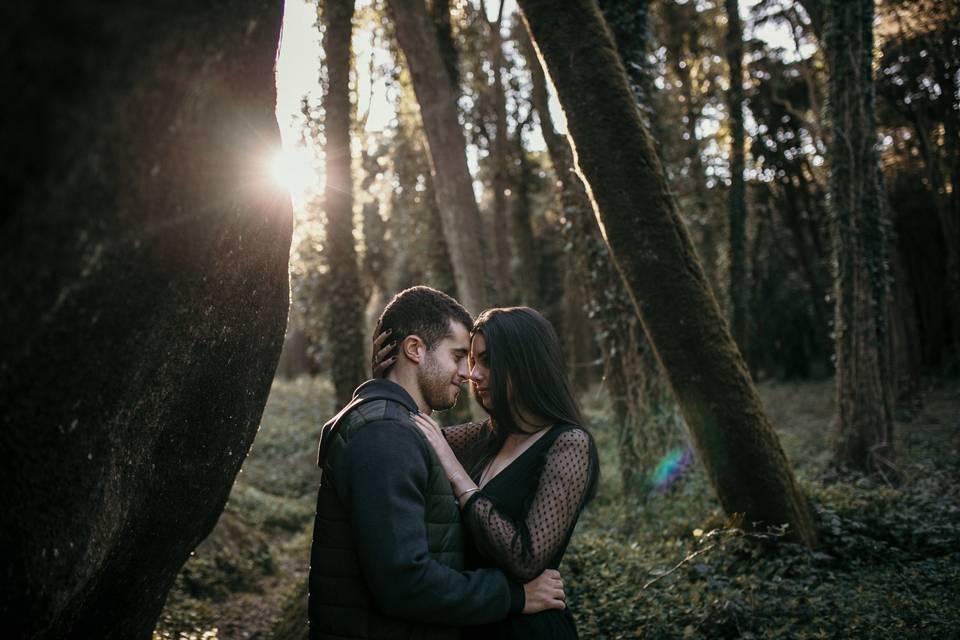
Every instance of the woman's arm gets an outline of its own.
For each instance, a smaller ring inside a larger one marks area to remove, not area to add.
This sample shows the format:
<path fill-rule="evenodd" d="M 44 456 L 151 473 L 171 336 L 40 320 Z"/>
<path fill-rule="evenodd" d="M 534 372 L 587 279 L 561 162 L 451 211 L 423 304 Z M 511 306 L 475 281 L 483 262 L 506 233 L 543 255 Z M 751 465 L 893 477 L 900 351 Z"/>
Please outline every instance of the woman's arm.
<path fill-rule="evenodd" d="M 590 486 L 595 456 L 591 453 L 592 441 L 583 429 L 570 429 L 559 435 L 548 451 L 539 483 L 527 514 L 523 519 L 515 520 L 503 514 L 472 480 L 457 459 L 435 422 L 423 415 L 415 415 L 414 419 L 436 451 L 463 511 L 464 520 L 479 547 L 510 575 L 525 582 L 541 573 L 555 556 L 572 530 Z"/>
<path fill-rule="evenodd" d="M 571 429 L 559 435 L 548 451 L 543 471 L 535 494 L 525 517 L 516 521 L 499 511 L 491 500 L 479 490 L 466 499 L 463 511 L 464 519 L 480 549 L 495 560 L 496 565 L 520 580 L 528 580 L 542 572 L 554 558 L 571 533 L 590 485 L 592 470 L 591 442 L 587 433 L 580 429 Z"/>
<path fill-rule="evenodd" d="M 472 462 L 467 459 L 475 448 L 487 435 L 488 422 L 470 422 L 440 429 L 444 437 L 463 467 L 469 467 Z"/>
<path fill-rule="evenodd" d="M 471 494 L 479 490 L 466 470 L 464 464 L 465 460 L 460 459 L 447 439 L 446 434 L 432 418 L 423 414 L 410 412 L 411 417 L 414 422 L 421 430 L 428 442 L 433 448 L 451 484 L 454 494 L 462 507 Z M 484 423 L 467 423 L 479 425 L 481 434 Z"/>

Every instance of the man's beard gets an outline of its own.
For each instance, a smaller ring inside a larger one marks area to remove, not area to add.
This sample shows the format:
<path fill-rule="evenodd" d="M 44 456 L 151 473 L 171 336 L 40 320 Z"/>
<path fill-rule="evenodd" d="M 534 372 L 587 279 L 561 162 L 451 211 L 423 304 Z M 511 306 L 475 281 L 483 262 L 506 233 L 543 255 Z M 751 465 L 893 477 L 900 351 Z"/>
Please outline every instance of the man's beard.
<path fill-rule="evenodd" d="M 428 355 L 425 359 L 418 373 L 418 384 L 425 402 L 431 409 L 441 411 L 452 408 L 456 403 L 460 393 L 453 391 L 451 378 L 445 376 L 434 359 Z"/>

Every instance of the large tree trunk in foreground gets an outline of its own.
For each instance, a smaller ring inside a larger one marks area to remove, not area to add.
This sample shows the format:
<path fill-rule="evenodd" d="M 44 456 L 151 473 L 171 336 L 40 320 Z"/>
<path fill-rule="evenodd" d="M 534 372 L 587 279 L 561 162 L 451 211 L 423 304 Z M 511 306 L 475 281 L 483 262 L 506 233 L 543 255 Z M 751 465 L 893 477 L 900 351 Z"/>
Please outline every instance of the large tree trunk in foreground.
<path fill-rule="evenodd" d="M 473 314 L 479 313 L 487 304 L 485 260 L 479 209 L 474 198 L 472 180 L 467 166 L 465 140 L 458 120 L 457 107 L 458 95 L 440 52 L 436 29 L 428 14 L 423 0 L 387 0 L 391 17 L 395 25 L 397 40 L 406 60 L 419 106 L 430 154 L 432 174 L 443 223 L 443 232 L 449 249 L 460 302 Z"/>
<path fill-rule="evenodd" d="M 291 229 L 290 197 L 267 183 L 266 160 L 279 146 L 273 69 L 283 12 L 280 3 L 248 0 L 234 3 L 176 2 L 158 6 L 111 2 L 109 10 L 83 2 L 58 3 L 53 10 L 37 3 L 6 3 L 2 18 L 10 47 L 0 66 L 11 85 L 30 89 L 13 93 L 3 102 L 2 135 L 18 179 L 3 182 L 2 194 L 7 216 L 2 226 L 0 370 L 0 546 L 3 550 L 0 610 L 8 638 L 149 639 L 175 575 L 194 547 L 213 529 L 258 426 L 281 348 L 288 305 L 287 267 Z"/>
<path fill-rule="evenodd" d="M 606 241 L 625 280 L 647 334 L 670 381 L 703 464 L 726 512 L 744 514 L 747 525 L 760 520 L 770 524 L 788 523 L 790 538 L 812 545 L 816 537 L 809 510 L 715 300 L 666 183 L 651 140 L 643 124 L 613 43 L 593 0 L 519 0 L 542 62 L 549 72 L 565 112 L 579 172 L 583 176 Z"/>
<path fill-rule="evenodd" d="M 353 189 L 350 136 L 351 121 L 350 80 L 352 21 L 354 6 L 353 0 L 323 2 L 324 52 L 326 57 L 327 85 L 323 100 L 325 144 L 325 184 L 326 240 L 324 249 L 330 270 L 330 288 L 325 315 L 328 343 L 331 349 L 330 368 L 338 406 L 344 406 L 351 400 L 354 390 L 368 377 L 365 358 L 367 339 L 364 329 L 364 295 L 353 232 Z"/>
<path fill-rule="evenodd" d="M 887 302 L 887 242 L 875 140 L 874 87 L 872 75 L 873 0 L 827 2 L 824 40 L 829 68 L 829 111 L 831 131 L 830 192 L 834 261 L 836 384 L 838 407 L 837 462 L 863 470 L 881 470 L 889 465 L 893 451 L 892 386 L 884 313 Z"/>
<path fill-rule="evenodd" d="M 729 70 L 730 87 L 727 95 L 731 140 L 730 160 L 731 182 L 728 194 L 729 244 L 729 282 L 730 322 L 733 335 L 742 353 L 749 353 L 748 334 L 749 284 L 747 280 L 746 231 L 747 214 L 746 189 L 744 176 L 745 162 L 743 105 L 744 97 L 742 72 L 743 52 L 742 30 L 738 7 L 738 0 L 726 0 L 725 5 L 728 20 L 726 39 L 726 53 Z"/>

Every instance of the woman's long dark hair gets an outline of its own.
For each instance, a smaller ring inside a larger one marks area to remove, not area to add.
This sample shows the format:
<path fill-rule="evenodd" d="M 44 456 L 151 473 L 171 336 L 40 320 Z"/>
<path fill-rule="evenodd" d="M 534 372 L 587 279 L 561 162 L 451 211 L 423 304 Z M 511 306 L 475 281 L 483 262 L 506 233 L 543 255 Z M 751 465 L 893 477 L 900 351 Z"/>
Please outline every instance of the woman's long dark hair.
<path fill-rule="evenodd" d="M 474 473 L 485 467 L 501 448 L 509 433 L 524 431 L 515 421 L 511 406 L 511 399 L 518 413 L 547 421 L 548 425 L 559 424 L 577 425 L 586 431 L 585 423 L 567 377 L 559 339 L 551 323 L 534 309 L 528 307 L 491 308 L 481 313 L 474 323 L 471 335 L 482 334 L 486 343 L 486 358 L 490 373 L 487 387 L 491 401 L 489 410 L 493 430 L 491 439 L 486 442 Z M 599 466 L 596 457 L 596 448 L 591 438 L 591 485 L 587 499 L 594 493 Z"/>

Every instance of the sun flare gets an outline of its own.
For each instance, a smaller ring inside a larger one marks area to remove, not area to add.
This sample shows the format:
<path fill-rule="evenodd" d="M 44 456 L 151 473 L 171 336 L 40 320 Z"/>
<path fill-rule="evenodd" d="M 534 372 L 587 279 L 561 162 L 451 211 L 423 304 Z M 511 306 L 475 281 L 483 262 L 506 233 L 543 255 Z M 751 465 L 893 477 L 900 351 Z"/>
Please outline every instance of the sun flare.
<path fill-rule="evenodd" d="M 297 148 L 292 150 L 286 149 L 275 153 L 269 160 L 269 170 L 271 178 L 279 185 L 288 190 L 292 198 L 297 199 L 305 198 L 309 193 L 318 190 L 321 185 L 321 178 L 310 155 L 306 150 Z"/>

